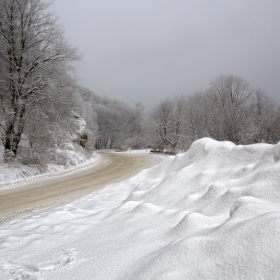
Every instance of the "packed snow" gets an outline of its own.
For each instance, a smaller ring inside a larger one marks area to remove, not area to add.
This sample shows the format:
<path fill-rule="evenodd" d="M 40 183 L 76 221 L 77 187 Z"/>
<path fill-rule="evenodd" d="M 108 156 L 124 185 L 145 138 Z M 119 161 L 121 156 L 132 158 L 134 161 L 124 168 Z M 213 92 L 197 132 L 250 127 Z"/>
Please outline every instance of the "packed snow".
<path fill-rule="evenodd" d="M 193 143 L 189 151 L 183 154 L 167 157 L 159 164 L 127 180 L 107 187 L 66 205 L 24 220 L 16 220 L 0 226 L 0 279 L 6 279 L 237 279 L 280 279 L 280 143 L 275 145 L 259 144 L 239 146 L 229 142 L 219 142 L 205 137 Z"/>

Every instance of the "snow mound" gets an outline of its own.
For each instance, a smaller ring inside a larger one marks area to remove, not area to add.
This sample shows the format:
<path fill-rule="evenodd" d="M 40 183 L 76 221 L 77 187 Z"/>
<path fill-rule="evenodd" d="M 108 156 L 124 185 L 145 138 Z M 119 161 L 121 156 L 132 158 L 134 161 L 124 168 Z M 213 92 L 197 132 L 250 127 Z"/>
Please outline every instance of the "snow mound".
<path fill-rule="evenodd" d="M 19 278 L 27 275 L 36 279 L 81 279 L 81 274 L 83 279 L 278 279 L 280 274 L 280 142 L 276 145 L 260 144 L 241 146 L 228 142 L 219 142 L 206 137 L 195 142 L 187 153 L 168 157 L 159 164 L 127 180 L 107 187 L 67 205 L 24 221 L 16 221 L 2 226 L 0 233 L 2 258 L 0 262 L 0 279 L 8 279 L 12 275 Z"/>

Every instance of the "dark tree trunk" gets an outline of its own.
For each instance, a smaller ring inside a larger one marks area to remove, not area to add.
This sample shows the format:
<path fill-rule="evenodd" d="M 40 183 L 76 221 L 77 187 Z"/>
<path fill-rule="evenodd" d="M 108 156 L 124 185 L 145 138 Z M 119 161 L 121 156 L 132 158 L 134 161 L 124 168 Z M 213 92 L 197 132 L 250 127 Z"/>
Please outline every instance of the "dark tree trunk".
<path fill-rule="evenodd" d="M 24 121 L 25 110 L 25 106 L 21 105 L 22 106 L 18 106 L 13 117 L 9 120 L 8 121 L 7 127 L 4 144 L 5 152 L 5 159 L 9 158 L 8 157 L 7 155 L 9 155 L 9 157 L 14 157 L 16 156 L 18 151 L 18 147 L 21 137 L 23 131 Z"/>

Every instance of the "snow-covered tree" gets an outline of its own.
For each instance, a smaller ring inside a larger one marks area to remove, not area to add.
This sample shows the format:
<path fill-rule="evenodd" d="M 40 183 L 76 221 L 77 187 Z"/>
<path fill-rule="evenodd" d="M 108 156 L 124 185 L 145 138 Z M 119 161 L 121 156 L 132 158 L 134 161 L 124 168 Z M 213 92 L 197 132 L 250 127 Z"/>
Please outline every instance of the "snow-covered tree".
<path fill-rule="evenodd" d="M 228 76 L 219 76 L 206 91 L 186 96 L 176 97 L 162 101 L 161 103 L 153 108 L 145 119 L 144 126 L 148 144 L 152 147 L 161 149 L 184 150 L 188 149 L 193 142 L 198 139 L 204 137 L 210 137 L 221 141 L 228 140 L 238 144 L 246 144 L 260 142 L 277 143 L 280 139 L 280 108 L 275 105 L 266 95 L 263 91 L 259 90 L 252 91 L 248 83 L 239 77 L 230 75 Z"/>
<path fill-rule="evenodd" d="M 1 117 L 0 128 L 0 133 L 6 154 L 12 155 L 16 155 L 18 151 L 18 146 L 23 134 L 29 135 L 30 131 L 24 131 L 29 129 L 36 116 L 41 119 L 56 118 L 55 114 L 51 113 L 58 109 L 70 107 L 68 95 L 72 88 L 72 80 L 69 75 L 72 69 L 70 62 L 78 58 L 75 50 L 65 41 L 62 30 L 57 23 L 57 21 L 47 10 L 49 4 L 39 0 L 0 0 L 0 58 L 1 62 L 0 81 L 0 113 Z"/>
<path fill-rule="evenodd" d="M 222 127 L 223 134 L 219 140 L 228 140 L 236 143 L 240 142 L 242 137 L 240 133 L 243 129 L 248 113 L 249 106 L 252 93 L 248 83 L 243 80 L 242 78 L 230 75 L 226 76 L 221 76 L 217 77 L 215 81 L 211 83 L 209 91 L 212 96 L 217 112 L 219 116 L 220 124 L 221 129 Z"/>
<path fill-rule="evenodd" d="M 93 92 L 85 88 L 79 87 L 78 89 L 82 96 L 84 101 L 91 110 L 89 108 L 89 115 L 92 115 L 92 122 L 87 121 L 90 125 L 90 129 L 94 131 L 95 137 L 95 145 L 96 149 L 118 149 L 120 150 L 130 148 L 139 148 L 143 146 L 141 121 L 142 121 L 144 106 L 140 103 L 136 103 L 134 107 L 130 106 L 123 102 L 100 96 Z"/>
<path fill-rule="evenodd" d="M 167 149 L 175 151 L 179 142 L 181 129 L 182 125 L 182 102 L 179 101 L 179 99 L 175 100 L 166 99 L 157 106 L 151 110 L 144 124 L 145 128 L 145 132 L 152 147 L 162 150 Z"/>

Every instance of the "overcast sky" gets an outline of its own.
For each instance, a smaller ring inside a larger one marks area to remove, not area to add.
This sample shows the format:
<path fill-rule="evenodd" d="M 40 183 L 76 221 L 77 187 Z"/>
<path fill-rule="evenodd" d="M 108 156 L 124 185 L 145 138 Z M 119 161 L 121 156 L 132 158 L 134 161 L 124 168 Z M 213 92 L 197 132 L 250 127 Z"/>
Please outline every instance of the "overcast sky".
<path fill-rule="evenodd" d="M 98 94 L 121 100 L 132 105 L 139 100 L 148 107 L 156 104 L 165 97 L 181 94 L 190 94 L 200 90 L 205 90 L 216 77 L 222 74 L 231 74 L 242 77 L 246 81 L 254 88 L 261 88 L 280 103 L 280 1 L 272 0 L 137 0 L 55 0 L 50 9 L 59 17 L 59 21 L 64 28 L 66 36 L 73 46 L 77 47 L 82 57 L 82 61 L 76 64 L 80 84 L 94 91 Z"/>

